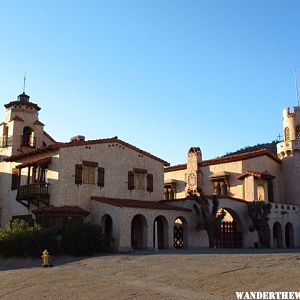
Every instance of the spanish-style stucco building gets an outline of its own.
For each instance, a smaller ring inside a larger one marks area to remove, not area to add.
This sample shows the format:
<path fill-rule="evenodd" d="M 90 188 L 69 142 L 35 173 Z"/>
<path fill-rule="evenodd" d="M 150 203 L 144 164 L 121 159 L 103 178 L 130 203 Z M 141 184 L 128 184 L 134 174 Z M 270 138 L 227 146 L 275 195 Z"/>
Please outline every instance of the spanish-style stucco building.
<path fill-rule="evenodd" d="M 3 226 L 13 218 L 21 218 L 29 222 L 34 221 L 43 225 L 60 229 L 67 223 L 86 220 L 102 226 L 105 236 L 107 248 L 117 251 L 153 248 L 208 247 L 207 232 L 195 230 L 200 218 L 194 208 L 194 201 L 186 196 L 201 190 L 209 200 L 214 194 L 219 200 L 219 208 L 226 212 L 220 236 L 216 243 L 216 247 L 256 247 L 259 243 L 257 232 L 248 230 L 252 224 L 248 213 L 247 202 L 264 201 L 272 206 L 268 223 L 272 247 L 289 247 L 300 246 L 300 164 L 298 138 L 300 130 L 300 109 L 295 107 L 295 112 L 284 111 L 284 142 L 278 144 L 278 156 L 265 149 L 203 161 L 200 148 L 192 147 L 188 152 L 187 162 L 181 165 L 171 166 L 165 161 L 116 137 L 96 140 L 86 140 L 81 136 L 75 136 L 70 142 L 62 143 L 57 142 L 44 131 L 44 125 L 38 118 L 39 105 L 29 101 L 29 97 L 23 93 L 16 100 L 5 105 L 6 110 L 4 121 L 0 126 L 0 224 Z"/>

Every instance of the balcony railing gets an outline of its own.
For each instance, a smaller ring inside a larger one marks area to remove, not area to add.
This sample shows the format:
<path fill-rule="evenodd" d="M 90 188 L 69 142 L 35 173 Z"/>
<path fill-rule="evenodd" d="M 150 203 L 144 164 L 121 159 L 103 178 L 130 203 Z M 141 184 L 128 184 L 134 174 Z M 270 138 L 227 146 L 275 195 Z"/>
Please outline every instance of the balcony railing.
<path fill-rule="evenodd" d="M 32 202 L 35 206 L 39 207 L 40 202 L 41 202 L 45 205 L 49 205 L 49 196 L 50 198 L 49 189 L 49 184 L 45 183 L 33 183 L 35 184 L 31 184 L 20 186 L 18 188 L 16 200 L 21 203 L 27 207 L 29 207 Z"/>

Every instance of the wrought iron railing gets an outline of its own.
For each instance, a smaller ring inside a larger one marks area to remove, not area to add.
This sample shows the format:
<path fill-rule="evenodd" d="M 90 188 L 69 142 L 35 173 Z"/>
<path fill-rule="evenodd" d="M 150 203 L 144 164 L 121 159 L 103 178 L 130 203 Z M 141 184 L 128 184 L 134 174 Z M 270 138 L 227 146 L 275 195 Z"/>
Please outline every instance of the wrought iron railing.
<path fill-rule="evenodd" d="M 33 198 L 39 196 L 43 196 L 48 197 L 49 195 L 49 184 L 47 183 L 33 183 L 35 184 L 31 184 L 19 186 L 17 193 L 17 200 Z"/>

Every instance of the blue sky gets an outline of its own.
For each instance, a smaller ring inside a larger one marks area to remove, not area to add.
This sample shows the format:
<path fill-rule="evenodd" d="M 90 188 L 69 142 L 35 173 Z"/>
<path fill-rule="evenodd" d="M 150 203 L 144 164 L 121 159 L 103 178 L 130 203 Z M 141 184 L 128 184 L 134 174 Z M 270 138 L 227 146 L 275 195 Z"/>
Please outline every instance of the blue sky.
<path fill-rule="evenodd" d="M 0 95 L 2 105 L 13 100 L 22 92 L 23 76 L 27 73 L 26 93 L 31 96 L 31 100 L 41 106 L 40 118 L 46 125 L 46 131 L 59 141 L 68 141 L 70 137 L 79 134 L 85 135 L 88 140 L 116 136 L 174 164 L 185 162 L 187 150 L 192 146 L 199 146 L 205 159 L 216 157 L 249 145 L 272 141 L 282 132 L 282 108 L 296 105 L 293 72 L 296 67 L 300 76 L 300 41 L 299 37 L 300 19 L 300 1 L 257 1 L 253 0 L 223 1 L 136 0 L 110 1 L 7 0 L 0 0 Z"/>

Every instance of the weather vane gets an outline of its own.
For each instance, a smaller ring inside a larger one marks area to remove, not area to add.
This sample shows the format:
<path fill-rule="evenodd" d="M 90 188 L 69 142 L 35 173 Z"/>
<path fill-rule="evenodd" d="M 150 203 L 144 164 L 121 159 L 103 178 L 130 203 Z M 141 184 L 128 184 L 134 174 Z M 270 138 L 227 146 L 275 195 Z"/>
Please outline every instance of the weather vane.
<path fill-rule="evenodd" d="M 299 106 L 299 98 L 298 91 L 297 78 L 296 69 L 295 67 L 294 72 L 295 87 L 296 96 L 297 104 L 298 108 Z"/>
<path fill-rule="evenodd" d="M 26 78 L 26 71 L 24 75 L 23 88 L 23 93 L 25 94 Z"/>

